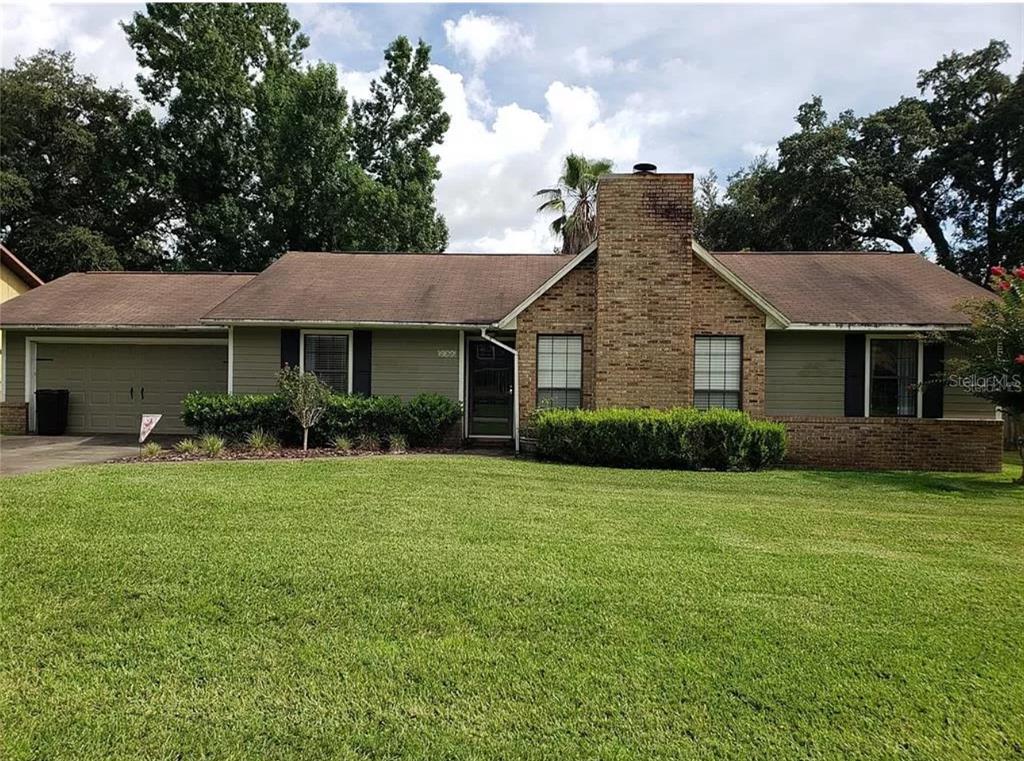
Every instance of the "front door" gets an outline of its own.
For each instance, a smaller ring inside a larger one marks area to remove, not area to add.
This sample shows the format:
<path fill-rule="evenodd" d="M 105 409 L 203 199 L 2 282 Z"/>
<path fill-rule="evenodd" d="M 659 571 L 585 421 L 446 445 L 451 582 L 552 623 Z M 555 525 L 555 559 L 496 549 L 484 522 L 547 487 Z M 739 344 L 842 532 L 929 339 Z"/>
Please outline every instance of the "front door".
<path fill-rule="evenodd" d="M 512 437 L 513 389 L 513 354 L 483 339 L 469 339 L 467 343 L 468 413 L 468 434 L 472 437 Z"/>

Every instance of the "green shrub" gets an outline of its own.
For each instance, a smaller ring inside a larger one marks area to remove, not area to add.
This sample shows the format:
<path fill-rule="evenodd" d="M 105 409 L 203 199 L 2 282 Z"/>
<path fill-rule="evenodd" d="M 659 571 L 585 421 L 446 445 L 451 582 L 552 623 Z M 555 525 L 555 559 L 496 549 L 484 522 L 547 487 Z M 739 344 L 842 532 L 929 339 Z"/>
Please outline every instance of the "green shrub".
<path fill-rule="evenodd" d="M 345 435 L 340 435 L 335 437 L 332 443 L 334 448 L 342 452 L 347 453 L 351 452 L 354 448 L 354 446 L 351 438 Z"/>
<path fill-rule="evenodd" d="M 245 443 L 250 432 L 258 428 L 283 443 L 296 446 L 302 442 L 302 430 L 296 418 L 289 413 L 288 405 L 280 394 L 243 395 L 210 394 L 192 392 L 183 401 L 182 420 L 199 434 L 215 434 L 230 442 Z M 325 411 L 315 427 L 309 430 L 310 446 L 328 446 L 340 435 L 354 440 L 365 433 L 372 433 L 381 438 L 391 431 L 399 432 L 411 439 L 413 435 L 405 429 L 409 422 L 407 407 L 396 397 L 367 397 L 352 395 L 332 394 L 327 401 Z M 424 416 L 418 412 L 414 418 L 421 421 Z M 412 408 L 419 410 L 419 403 Z"/>
<path fill-rule="evenodd" d="M 186 438 L 175 442 L 174 449 L 177 453 L 189 455 L 199 454 L 200 450 L 199 445 L 194 438 Z"/>
<path fill-rule="evenodd" d="M 281 440 L 285 439 L 296 441 L 302 437 L 296 421 L 289 414 L 283 398 L 275 394 L 233 395 L 192 392 L 186 396 L 182 403 L 182 421 L 200 435 L 213 434 L 232 442 L 244 442 L 249 432 L 260 429 Z"/>
<path fill-rule="evenodd" d="M 401 433 L 393 433 L 388 435 L 388 450 L 392 453 L 405 453 L 408 449 L 407 440 Z"/>
<path fill-rule="evenodd" d="M 453 425 L 461 419 L 462 409 L 459 403 L 441 395 L 424 393 L 416 395 L 405 405 L 403 419 L 403 431 L 409 443 L 416 447 L 435 447 L 440 445 Z"/>
<path fill-rule="evenodd" d="M 225 447 L 225 440 L 219 436 L 212 434 L 208 434 L 201 437 L 199 441 L 199 446 L 202 452 L 211 457 L 215 457 L 219 456 Z"/>
<path fill-rule="evenodd" d="M 538 455 L 546 459 L 582 464 L 642 468 L 712 469 L 720 470 L 769 467 L 778 464 L 785 452 L 785 429 L 779 424 L 752 420 L 745 413 L 726 410 L 699 411 L 691 408 L 678 408 L 666 411 L 643 409 L 551 410 L 538 413 L 534 423 Z"/>
<path fill-rule="evenodd" d="M 279 444 L 276 438 L 261 428 L 256 428 L 246 436 L 246 446 L 252 451 L 262 453 L 279 450 Z"/>
<path fill-rule="evenodd" d="M 159 455 L 162 451 L 162 446 L 156 442 L 149 442 L 142 446 L 140 452 L 142 459 L 150 459 Z"/>
<path fill-rule="evenodd" d="M 360 435 L 358 439 L 357 445 L 360 450 L 369 451 L 380 451 L 382 446 L 381 439 L 382 438 L 375 433 L 367 432 Z"/>
<path fill-rule="evenodd" d="M 787 436 L 785 426 L 780 423 L 768 421 L 753 421 L 744 444 L 744 465 L 753 470 L 777 466 L 784 460 L 787 447 Z"/>

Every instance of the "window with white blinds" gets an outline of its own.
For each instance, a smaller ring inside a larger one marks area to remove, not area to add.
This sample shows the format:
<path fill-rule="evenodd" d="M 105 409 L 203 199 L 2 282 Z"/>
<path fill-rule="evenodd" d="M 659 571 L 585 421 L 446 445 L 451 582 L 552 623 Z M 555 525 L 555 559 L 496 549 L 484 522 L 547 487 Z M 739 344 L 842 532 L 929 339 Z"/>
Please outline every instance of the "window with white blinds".
<path fill-rule="evenodd" d="M 582 336 L 559 335 L 557 336 L 539 336 L 537 340 L 537 402 L 539 407 L 577 408 L 581 406 L 582 366 Z"/>
<path fill-rule="evenodd" d="M 741 409 L 742 351 L 742 338 L 737 336 L 697 336 L 695 341 L 694 388 L 694 406 L 701 410 L 716 407 L 730 409 Z"/>
<path fill-rule="evenodd" d="M 349 336 L 345 334 L 304 334 L 303 366 L 304 372 L 312 372 L 322 381 L 334 391 L 338 393 L 349 393 Z"/>

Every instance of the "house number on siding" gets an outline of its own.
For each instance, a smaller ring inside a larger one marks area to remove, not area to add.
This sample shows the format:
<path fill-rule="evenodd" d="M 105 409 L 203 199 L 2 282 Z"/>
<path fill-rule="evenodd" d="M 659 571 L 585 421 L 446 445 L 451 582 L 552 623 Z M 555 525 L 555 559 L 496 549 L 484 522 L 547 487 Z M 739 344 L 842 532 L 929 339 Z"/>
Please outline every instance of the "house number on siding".
<path fill-rule="evenodd" d="M 454 358 L 458 355 L 456 350 L 437 350 L 437 356 L 441 358 Z"/>

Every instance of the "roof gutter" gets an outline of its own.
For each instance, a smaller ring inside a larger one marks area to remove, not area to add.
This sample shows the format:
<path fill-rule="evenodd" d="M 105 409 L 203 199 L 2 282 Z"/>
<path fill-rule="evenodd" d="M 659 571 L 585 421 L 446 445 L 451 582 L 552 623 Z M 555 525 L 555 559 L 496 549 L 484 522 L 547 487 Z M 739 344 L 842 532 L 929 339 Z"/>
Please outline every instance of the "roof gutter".
<path fill-rule="evenodd" d="M 512 433 L 515 451 L 518 456 L 520 449 L 519 426 L 519 359 L 518 352 L 505 344 L 488 335 L 487 334 L 488 327 L 481 327 L 480 332 L 481 338 L 512 354 L 513 358 L 513 400 Z"/>
<path fill-rule="evenodd" d="M 21 331 L 32 330 L 87 331 L 130 331 L 139 332 L 162 331 L 210 332 L 222 332 L 227 328 L 216 325 L 145 325 L 123 324 L 54 324 L 32 323 L 0 323 L 0 330 L 17 330 Z"/>
<path fill-rule="evenodd" d="M 220 319 L 203 317 L 200 321 L 212 327 L 244 326 L 261 327 L 332 327 L 339 328 L 358 327 L 450 329 L 467 330 L 477 330 L 486 324 L 480 323 L 418 322 L 382 321 L 348 321 L 326 320 L 288 320 L 244 319 Z"/>

